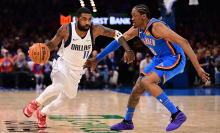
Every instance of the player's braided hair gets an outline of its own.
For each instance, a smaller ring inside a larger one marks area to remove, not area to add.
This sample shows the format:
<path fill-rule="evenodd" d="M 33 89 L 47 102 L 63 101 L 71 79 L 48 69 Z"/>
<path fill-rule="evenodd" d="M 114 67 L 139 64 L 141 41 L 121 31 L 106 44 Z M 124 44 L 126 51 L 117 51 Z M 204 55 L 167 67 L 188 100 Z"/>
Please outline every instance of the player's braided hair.
<path fill-rule="evenodd" d="M 139 14 L 146 14 L 148 19 L 150 18 L 150 11 L 148 7 L 144 4 L 138 4 L 140 5 L 136 5 L 134 8 L 137 10 L 139 10 L 137 11 L 141 13 Z"/>
<path fill-rule="evenodd" d="M 76 16 L 79 17 L 80 17 L 82 13 L 91 14 L 93 13 L 86 7 L 82 7 L 78 9 L 76 13 Z"/>

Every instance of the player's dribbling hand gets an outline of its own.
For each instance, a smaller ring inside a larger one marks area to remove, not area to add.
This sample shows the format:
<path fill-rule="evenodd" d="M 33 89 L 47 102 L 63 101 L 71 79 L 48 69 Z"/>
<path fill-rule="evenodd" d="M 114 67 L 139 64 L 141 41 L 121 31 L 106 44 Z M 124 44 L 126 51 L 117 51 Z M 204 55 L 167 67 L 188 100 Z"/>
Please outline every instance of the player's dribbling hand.
<path fill-rule="evenodd" d="M 132 61 L 135 60 L 135 56 L 133 51 L 131 50 L 127 50 L 126 52 L 125 50 L 124 57 L 124 62 L 127 62 L 127 64 L 134 62 Z"/>
<path fill-rule="evenodd" d="M 33 45 L 29 47 L 28 54 L 28 58 L 29 56 L 29 52 L 31 48 L 32 46 L 33 48 Z"/>
<path fill-rule="evenodd" d="M 92 67 L 91 71 L 92 73 L 95 69 L 99 61 L 95 58 L 91 58 L 93 59 L 87 59 L 87 60 L 83 66 L 83 68 L 85 68 Z"/>
<path fill-rule="evenodd" d="M 207 83 L 209 79 L 210 80 L 209 76 L 208 78 L 209 74 L 207 73 L 200 67 L 201 68 L 197 69 L 198 74 L 202 80 L 203 82 Z"/>

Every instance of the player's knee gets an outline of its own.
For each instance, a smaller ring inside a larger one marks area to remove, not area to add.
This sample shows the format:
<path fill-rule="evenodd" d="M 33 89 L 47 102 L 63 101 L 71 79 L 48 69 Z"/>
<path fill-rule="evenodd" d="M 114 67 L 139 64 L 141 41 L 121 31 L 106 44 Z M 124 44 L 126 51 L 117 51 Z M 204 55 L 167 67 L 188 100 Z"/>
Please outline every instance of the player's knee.
<path fill-rule="evenodd" d="M 64 88 L 64 85 L 61 83 L 57 83 L 55 84 L 54 85 L 54 90 L 56 90 L 60 92 L 62 92 Z"/>
<path fill-rule="evenodd" d="M 153 82 L 149 79 L 145 77 L 145 78 L 141 80 L 141 86 L 142 86 L 146 89 L 144 90 L 148 90 L 148 89 L 152 84 Z"/>

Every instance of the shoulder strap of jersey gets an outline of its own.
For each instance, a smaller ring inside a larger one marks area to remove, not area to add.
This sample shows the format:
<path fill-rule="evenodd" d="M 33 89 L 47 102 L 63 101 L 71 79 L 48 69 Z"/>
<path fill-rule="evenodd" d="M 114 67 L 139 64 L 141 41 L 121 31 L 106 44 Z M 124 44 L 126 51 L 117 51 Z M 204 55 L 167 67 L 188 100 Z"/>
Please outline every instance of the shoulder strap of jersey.
<path fill-rule="evenodd" d="M 65 49 L 68 45 L 69 47 L 70 41 L 71 43 L 72 33 L 72 27 L 71 23 L 67 24 L 69 25 L 69 33 L 68 40 L 65 42 L 64 47 Z"/>
<path fill-rule="evenodd" d="M 152 18 L 149 23 L 148 26 L 149 27 L 152 23 L 156 22 L 160 22 L 166 25 L 166 27 L 167 25 L 170 30 L 169 24 L 168 26 L 165 22 L 164 22 L 160 20 L 153 18 Z"/>
<path fill-rule="evenodd" d="M 91 23 L 90 32 L 92 44 L 93 47 L 95 44 L 93 36 L 93 23 Z"/>

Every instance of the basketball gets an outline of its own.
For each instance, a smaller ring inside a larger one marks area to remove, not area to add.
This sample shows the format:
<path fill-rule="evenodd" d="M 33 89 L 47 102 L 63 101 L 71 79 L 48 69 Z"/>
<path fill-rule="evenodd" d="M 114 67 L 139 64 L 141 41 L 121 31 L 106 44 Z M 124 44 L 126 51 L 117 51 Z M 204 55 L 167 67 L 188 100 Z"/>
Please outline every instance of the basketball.
<path fill-rule="evenodd" d="M 50 55 L 50 51 L 49 49 L 45 44 L 41 43 L 37 43 L 35 44 L 31 47 L 30 48 L 29 52 L 27 53 L 29 53 L 29 57 L 30 57 L 32 61 L 38 64 L 44 63 L 49 59 Z"/>

